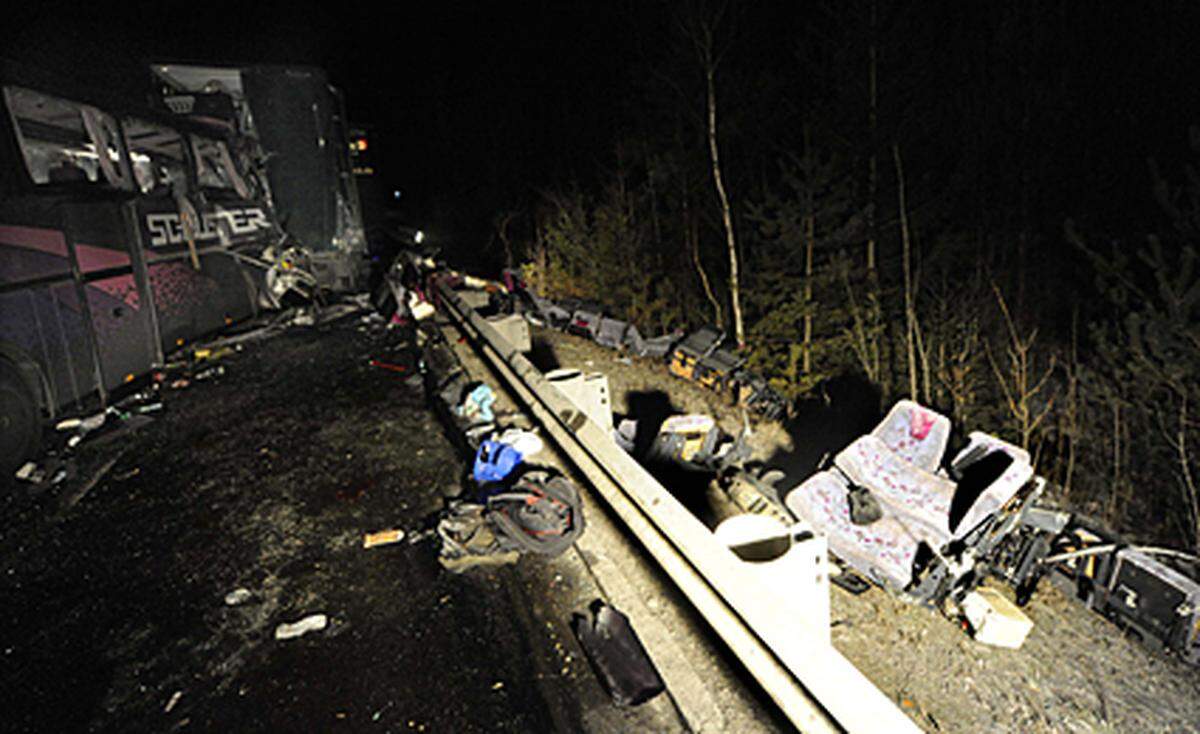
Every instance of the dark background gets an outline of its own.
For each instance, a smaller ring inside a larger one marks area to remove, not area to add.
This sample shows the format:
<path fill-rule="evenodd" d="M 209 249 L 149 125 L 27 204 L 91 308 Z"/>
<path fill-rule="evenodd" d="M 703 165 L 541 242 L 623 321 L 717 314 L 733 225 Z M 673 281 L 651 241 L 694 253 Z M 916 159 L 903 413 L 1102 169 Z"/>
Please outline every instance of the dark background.
<path fill-rule="evenodd" d="M 586 177 L 611 157 L 613 141 L 649 109 L 688 102 L 649 98 L 645 80 L 669 65 L 679 7 L 665 2 L 536 2 L 492 3 L 37 3 L 5 9 L 3 56 L 37 63 L 71 76 L 103 79 L 141 94 L 149 84 L 143 62 L 155 59 L 207 62 L 264 62 L 320 64 L 345 91 L 352 122 L 371 124 L 377 169 L 392 189 L 402 190 L 406 217 L 448 238 L 486 240 L 494 211 L 528 201 L 532 190 Z M 982 123 L 960 92 L 1003 82 L 986 93 L 1009 118 L 992 129 L 1019 128 L 1023 150 L 1010 138 L 991 149 L 988 164 L 1001 167 L 1016 155 L 1055 160 L 1042 175 L 1054 178 L 1038 188 L 1039 208 L 1070 215 L 1130 221 L 1147 213 L 1146 156 L 1169 160 L 1185 149 L 1187 124 L 1198 119 L 1194 3 L 1016 3 L 998 20 L 970 2 L 881 3 L 880 95 L 909 96 L 894 121 L 939 135 L 910 167 L 937 175 L 958 166 L 946 135 L 970 136 Z M 727 52 L 722 67 L 725 99 L 762 119 L 815 93 L 862 85 L 832 61 L 853 44 L 844 30 L 863 9 L 826 3 L 736 3 L 725 24 Z M 1042 82 L 1029 110 L 1019 96 Z"/>
<path fill-rule="evenodd" d="M 407 215 L 417 226 L 434 219 L 444 235 L 479 236 L 490 211 L 532 184 L 574 172 L 606 148 L 616 119 L 634 18 L 616 3 L 281 3 L 119 3 L 115 4 L 35 3 L 5 10 L 3 56 L 32 62 L 73 78 L 101 80 L 128 93 L 144 95 L 150 86 L 144 62 L 161 59 L 207 63 L 291 63 L 320 65 L 345 92 L 351 121 L 372 126 L 372 154 L 389 190 L 401 189 Z"/>

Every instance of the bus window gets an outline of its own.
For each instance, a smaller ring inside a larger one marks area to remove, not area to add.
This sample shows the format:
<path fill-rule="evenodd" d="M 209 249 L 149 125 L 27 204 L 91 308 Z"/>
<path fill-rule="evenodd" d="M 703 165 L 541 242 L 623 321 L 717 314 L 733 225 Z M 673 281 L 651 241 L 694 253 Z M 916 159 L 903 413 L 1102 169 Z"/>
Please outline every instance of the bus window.
<path fill-rule="evenodd" d="M 158 196 L 170 195 L 173 187 L 186 187 L 186 163 L 183 139 L 177 131 L 157 124 L 129 118 L 124 123 L 125 136 L 134 174 L 139 190 L 144 194 Z"/>
<path fill-rule="evenodd" d="M 227 146 L 225 142 L 191 135 L 192 148 L 197 167 L 197 179 L 200 185 L 207 188 L 231 190 L 235 190 L 242 199 L 251 199 L 251 193 L 235 166 Z"/>
<path fill-rule="evenodd" d="M 126 166 L 122 160 L 116 123 L 113 118 L 97 109 L 19 87 L 4 87 L 4 93 L 30 177 L 37 185 L 80 182 L 124 189 L 131 188 Z"/>

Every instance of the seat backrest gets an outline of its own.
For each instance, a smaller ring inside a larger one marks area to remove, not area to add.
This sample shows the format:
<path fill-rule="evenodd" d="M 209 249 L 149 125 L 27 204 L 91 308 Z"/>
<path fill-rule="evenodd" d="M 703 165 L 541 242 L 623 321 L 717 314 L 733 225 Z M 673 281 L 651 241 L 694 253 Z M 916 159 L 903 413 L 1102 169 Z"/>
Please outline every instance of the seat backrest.
<path fill-rule="evenodd" d="M 989 516 L 1003 507 L 1032 479 L 1034 472 L 1028 452 L 995 436 L 981 432 L 972 432 L 969 436 L 969 443 L 955 458 L 952 466 L 957 473 L 969 474 L 971 463 L 963 466 L 965 459 L 977 457 L 976 462 L 983 463 L 988 456 L 1000 453 L 1010 456 L 1012 460 L 1007 466 L 977 497 L 953 530 L 954 537 L 958 538 L 968 533 Z"/>
<path fill-rule="evenodd" d="M 936 471 L 944 455 L 950 432 L 950 422 L 947 417 L 909 400 L 901 400 L 896 403 L 881 423 L 872 431 L 872 435 L 879 439 L 901 458 L 928 472 Z"/>
<path fill-rule="evenodd" d="M 957 468 L 973 454 L 981 456 L 994 450 L 1000 450 L 1012 457 L 1016 461 L 1031 464 L 1030 454 L 1025 450 L 990 434 L 979 431 L 972 431 L 968 437 L 968 444 L 956 455 L 951 464 L 952 468 Z"/>
<path fill-rule="evenodd" d="M 936 540 L 948 541 L 951 537 L 948 522 L 955 485 L 951 480 L 919 467 L 904 458 L 875 435 L 867 435 L 859 438 L 837 455 L 834 463 L 841 472 L 855 484 L 867 488 L 884 506 L 885 511 L 903 520 L 910 517 L 936 532 Z"/>

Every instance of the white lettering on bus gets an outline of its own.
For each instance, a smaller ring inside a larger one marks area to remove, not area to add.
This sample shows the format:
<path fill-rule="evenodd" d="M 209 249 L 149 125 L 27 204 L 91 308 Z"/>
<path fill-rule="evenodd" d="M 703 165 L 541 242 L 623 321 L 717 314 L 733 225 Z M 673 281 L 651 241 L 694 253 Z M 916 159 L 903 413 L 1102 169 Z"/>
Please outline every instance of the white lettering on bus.
<path fill-rule="evenodd" d="M 200 225 L 194 235 L 195 241 L 206 241 L 220 238 L 222 226 L 233 236 L 247 235 L 272 228 L 262 208 L 253 207 L 242 209 L 226 209 L 202 215 Z M 146 225 L 151 235 L 150 245 L 155 247 L 186 242 L 184 230 L 179 213 L 156 213 L 146 215 Z"/>

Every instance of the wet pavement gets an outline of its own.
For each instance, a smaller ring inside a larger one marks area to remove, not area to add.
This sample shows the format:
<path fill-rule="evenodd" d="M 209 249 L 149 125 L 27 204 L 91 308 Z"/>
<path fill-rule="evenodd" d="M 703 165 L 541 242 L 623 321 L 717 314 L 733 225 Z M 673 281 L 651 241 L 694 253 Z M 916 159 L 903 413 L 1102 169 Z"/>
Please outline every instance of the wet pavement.
<path fill-rule="evenodd" d="M 370 358 L 412 367 L 398 334 L 368 329 L 353 317 L 325 327 L 292 331 L 226 358 L 224 376 L 165 394 L 166 408 L 149 428 L 104 445 L 84 444 L 78 455 L 79 477 L 58 487 L 5 486 L 0 506 L 1 688 L 6 692 L 5 731 L 356 731 L 521 732 L 560 729 L 579 719 L 577 695 L 600 696 L 594 682 L 583 678 L 550 699 L 541 694 L 537 627 L 512 567 L 454 576 L 439 567 L 432 539 L 363 549 L 363 534 L 396 527 L 419 539 L 422 523 L 456 490 L 465 467 L 426 405 L 419 385 L 405 373 L 372 367 Z M 329 626 L 296 639 L 274 640 L 275 626 L 317 613 L 327 614 Z M 248 602 L 229 607 L 224 596 L 239 587 L 251 592 Z M 117 459 L 85 495 L 79 491 L 91 473 Z"/>

